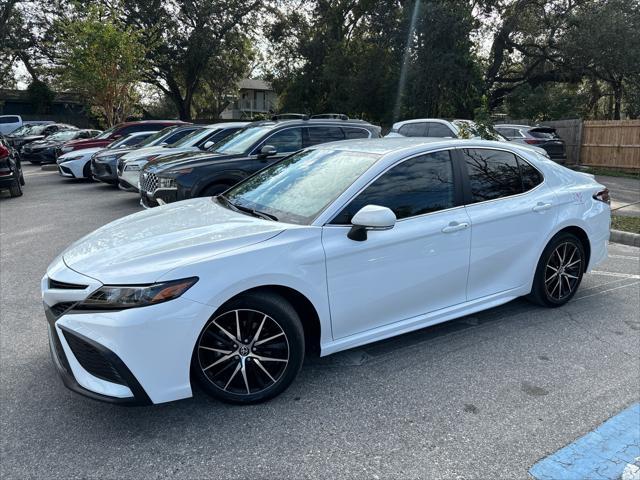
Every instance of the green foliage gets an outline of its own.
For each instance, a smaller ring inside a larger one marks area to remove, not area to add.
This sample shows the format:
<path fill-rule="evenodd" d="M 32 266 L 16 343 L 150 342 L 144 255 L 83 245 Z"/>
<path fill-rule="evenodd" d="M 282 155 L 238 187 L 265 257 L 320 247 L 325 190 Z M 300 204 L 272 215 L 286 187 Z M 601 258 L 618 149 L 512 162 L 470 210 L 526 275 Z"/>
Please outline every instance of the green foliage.
<path fill-rule="evenodd" d="M 39 114 L 47 113 L 54 99 L 55 94 L 46 83 L 40 80 L 33 80 L 27 88 L 27 92 L 29 101 L 34 107 L 35 113 L 41 113 Z"/>
<path fill-rule="evenodd" d="M 529 85 L 525 84 L 517 88 L 505 100 L 505 110 L 510 118 L 523 119 L 529 119 L 534 122 L 570 118 L 578 118 L 584 114 L 583 107 L 587 101 L 588 94 L 577 84 L 550 83 L 533 88 Z"/>
<path fill-rule="evenodd" d="M 68 88 L 79 92 L 85 97 L 95 113 L 100 115 L 108 127 L 120 122 L 132 115 L 138 98 L 135 88 L 144 70 L 144 60 L 146 49 L 137 31 L 120 23 L 118 19 L 98 9 L 90 9 L 86 17 L 63 22 L 60 29 L 64 33 L 59 46 L 60 69 L 59 73 L 62 83 Z"/>

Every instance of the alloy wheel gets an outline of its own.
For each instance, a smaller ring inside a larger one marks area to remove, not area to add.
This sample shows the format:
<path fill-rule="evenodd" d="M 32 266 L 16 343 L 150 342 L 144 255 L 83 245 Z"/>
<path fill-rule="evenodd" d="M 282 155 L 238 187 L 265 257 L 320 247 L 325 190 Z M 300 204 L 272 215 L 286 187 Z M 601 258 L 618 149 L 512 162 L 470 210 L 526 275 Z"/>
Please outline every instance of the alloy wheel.
<path fill-rule="evenodd" d="M 289 344 L 286 333 L 276 320 L 263 312 L 249 309 L 236 309 L 225 312 L 213 319 L 204 329 L 197 343 L 197 356 L 200 369 L 209 382 L 224 392 L 239 395 L 254 395 L 276 384 L 285 371 L 289 362 Z"/>
<path fill-rule="evenodd" d="M 551 254 L 545 267 L 545 287 L 547 295 L 554 301 L 561 301 L 571 295 L 575 290 L 579 282 L 582 269 L 582 255 L 580 250 L 573 242 L 563 242 L 556 247 Z"/>

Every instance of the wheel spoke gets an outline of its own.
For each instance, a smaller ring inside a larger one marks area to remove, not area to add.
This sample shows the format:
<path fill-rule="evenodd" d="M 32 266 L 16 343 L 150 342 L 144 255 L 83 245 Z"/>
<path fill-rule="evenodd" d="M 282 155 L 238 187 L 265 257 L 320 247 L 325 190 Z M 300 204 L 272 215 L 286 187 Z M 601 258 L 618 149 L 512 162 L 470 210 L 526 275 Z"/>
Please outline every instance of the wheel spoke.
<path fill-rule="evenodd" d="M 227 355 L 231 353 L 232 353 L 232 351 L 209 347 L 203 346 L 199 346 L 200 349 L 202 349 L 219 353 Z"/>
<path fill-rule="evenodd" d="M 214 320 L 213 322 L 218 328 L 220 330 L 228 337 L 235 342 L 237 341 L 236 337 L 232 336 L 234 335 L 232 334 L 221 326 Z"/>
<path fill-rule="evenodd" d="M 242 362 L 241 373 L 243 377 L 245 385 L 247 392 L 247 394 L 250 394 L 250 390 L 248 381 L 247 377 L 246 366 L 246 364 L 244 360 Z"/>
<path fill-rule="evenodd" d="M 257 341 L 264 325 L 268 317 L 269 316 L 265 315 L 264 316 L 261 323 L 252 340 L 254 343 Z"/>
<path fill-rule="evenodd" d="M 554 279 L 554 278 L 558 276 L 558 272 L 557 271 L 549 277 L 545 282 L 547 283 Z"/>
<path fill-rule="evenodd" d="M 238 342 L 242 342 L 242 338 L 241 334 L 240 325 L 239 313 L 237 309 L 235 312 L 236 326 L 236 330 L 237 334 L 236 339 L 237 337 Z"/>
<path fill-rule="evenodd" d="M 225 361 L 231 359 L 229 358 L 233 357 L 233 353 L 231 353 L 220 358 L 212 364 L 204 368 L 203 367 L 203 371 L 209 370 L 211 368 Z"/>
<path fill-rule="evenodd" d="M 257 359 L 261 361 L 281 362 L 289 362 L 287 361 L 289 360 L 285 359 L 270 357 L 266 357 L 254 354 L 251 354 L 250 356 Z"/>
<path fill-rule="evenodd" d="M 255 346 L 259 346 L 270 341 L 283 335 L 284 335 L 284 332 L 281 331 L 281 332 L 277 334 L 267 338 L 254 343 Z"/>
<path fill-rule="evenodd" d="M 549 264 L 548 263 L 546 267 L 554 271 L 555 272 L 556 272 L 560 269 L 554 267 Z"/>
<path fill-rule="evenodd" d="M 577 264 L 581 263 L 581 259 L 579 258 L 573 262 L 566 265 L 565 268 L 570 268 Z"/>
<path fill-rule="evenodd" d="M 564 275 L 569 278 L 578 280 L 578 277 L 567 273 L 564 274 Z"/>
<path fill-rule="evenodd" d="M 562 296 L 562 286 L 563 288 L 562 281 L 562 276 L 559 276 L 558 279 L 559 291 L 558 296 L 559 294 L 558 298 L 561 298 Z"/>
<path fill-rule="evenodd" d="M 255 358 L 254 361 L 257 366 L 270 378 L 273 383 L 277 382 L 276 381 L 272 376 L 266 369 L 262 364 L 259 359 Z"/>
<path fill-rule="evenodd" d="M 238 362 L 238 364 L 235 369 L 231 376 L 228 380 L 224 388 L 225 392 L 226 391 L 232 381 L 235 377 L 238 372 L 241 368 L 241 362 Z"/>

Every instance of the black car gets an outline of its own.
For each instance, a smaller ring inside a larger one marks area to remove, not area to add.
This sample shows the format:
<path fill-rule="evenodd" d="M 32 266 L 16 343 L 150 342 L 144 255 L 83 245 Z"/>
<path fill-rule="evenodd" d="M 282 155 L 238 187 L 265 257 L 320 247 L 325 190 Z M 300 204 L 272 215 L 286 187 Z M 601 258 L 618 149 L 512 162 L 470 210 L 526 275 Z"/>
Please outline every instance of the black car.
<path fill-rule="evenodd" d="M 8 189 L 10 193 L 11 197 L 17 197 L 22 195 L 22 186 L 25 184 L 24 177 L 21 167 L 20 160 L 11 146 L 9 146 L 4 137 L 0 136 L 0 190 Z"/>
<path fill-rule="evenodd" d="M 140 192 L 142 206 L 153 207 L 163 204 L 194 197 L 217 195 L 247 177 L 278 160 L 306 147 L 322 143 L 350 139 L 380 138 L 380 128 L 369 123 L 359 120 L 351 120 L 342 115 L 332 118 L 303 118 L 292 120 L 281 120 L 278 116 L 270 121 L 253 122 L 243 129 L 218 143 L 212 152 L 193 153 L 191 152 L 164 157 L 150 162 L 142 169 L 140 177 Z"/>
<path fill-rule="evenodd" d="M 56 163 L 56 159 L 61 154 L 60 149 L 62 145 L 71 140 L 92 138 L 101 133 L 101 130 L 83 129 L 81 130 L 64 130 L 53 134 L 41 140 L 33 141 L 23 146 L 21 150 L 21 156 L 22 160 L 27 160 L 34 164 L 43 164 Z"/>
<path fill-rule="evenodd" d="M 193 132 L 201 128 L 198 125 L 189 124 L 185 125 L 170 126 L 158 131 L 137 145 L 104 151 L 97 152 L 91 159 L 91 173 L 93 179 L 109 184 L 117 186 L 118 184 L 117 165 L 120 158 L 131 151 L 148 147 L 160 145 L 169 145 L 174 143 Z"/>
<path fill-rule="evenodd" d="M 71 125 L 58 123 L 54 123 L 52 124 L 35 124 L 25 125 L 15 130 L 5 137 L 7 143 L 15 149 L 17 154 L 20 155 L 23 146 L 31 142 L 41 140 L 50 136 L 58 132 L 70 130 L 77 130 L 77 128 Z"/>

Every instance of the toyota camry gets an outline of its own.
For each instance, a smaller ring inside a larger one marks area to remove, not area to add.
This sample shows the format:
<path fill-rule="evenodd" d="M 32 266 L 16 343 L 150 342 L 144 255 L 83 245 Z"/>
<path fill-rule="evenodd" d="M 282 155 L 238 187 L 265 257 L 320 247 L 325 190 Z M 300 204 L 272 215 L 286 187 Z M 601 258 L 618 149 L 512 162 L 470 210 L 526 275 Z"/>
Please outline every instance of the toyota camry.
<path fill-rule="evenodd" d="M 544 307 L 560 307 L 575 295 L 584 273 L 606 258 L 610 219 L 608 191 L 587 174 L 571 171 L 534 152 L 504 143 L 476 140 L 400 138 L 346 141 L 313 146 L 276 162 L 218 196 L 190 199 L 120 218 L 77 241 L 52 262 L 41 283 L 53 360 L 67 387 L 92 398 L 124 404 L 153 404 L 191 397 L 194 381 L 207 393 L 224 401 L 245 404 L 263 401 L 283 392 L 294 380 L 309 350 L 323 356 L 425 327 L 500 305 L 522 296 Z"/>

